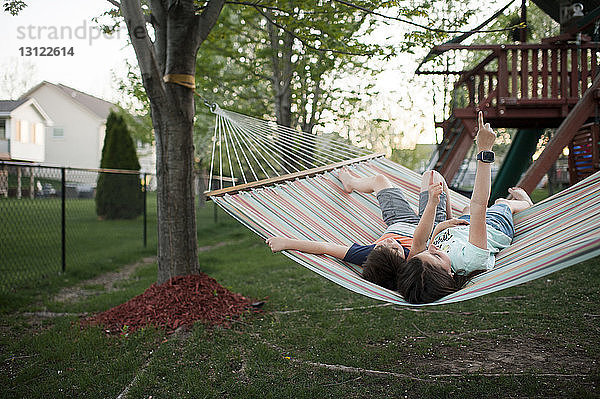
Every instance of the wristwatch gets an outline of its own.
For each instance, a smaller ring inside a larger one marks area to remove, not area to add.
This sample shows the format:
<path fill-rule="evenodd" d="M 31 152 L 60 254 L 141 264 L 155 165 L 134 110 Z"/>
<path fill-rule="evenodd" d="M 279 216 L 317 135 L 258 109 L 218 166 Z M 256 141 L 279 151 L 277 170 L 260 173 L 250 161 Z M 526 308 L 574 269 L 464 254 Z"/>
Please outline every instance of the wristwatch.
<path fill-rule="evenodd" d="M 486 163 L 493 163 L 495 159 L 495 153 L 492 151 L 484 151 L 486 150 L 479 152 L 477 155 L 477 160 Z"/>

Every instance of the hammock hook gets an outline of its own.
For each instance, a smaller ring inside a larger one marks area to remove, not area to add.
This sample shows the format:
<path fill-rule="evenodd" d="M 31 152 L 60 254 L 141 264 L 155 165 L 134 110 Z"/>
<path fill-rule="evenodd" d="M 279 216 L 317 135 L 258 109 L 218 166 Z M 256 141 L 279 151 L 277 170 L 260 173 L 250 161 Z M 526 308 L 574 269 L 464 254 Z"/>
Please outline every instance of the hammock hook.
<path fill-rule="evenodd" d="M 207 100 L 208 99 L 203 98 L 204 105 L 205 105 L 209 108 L 212 113 L 215 113 L 218 106 L 216 103 L 212 102 L 212 103 Z"/>

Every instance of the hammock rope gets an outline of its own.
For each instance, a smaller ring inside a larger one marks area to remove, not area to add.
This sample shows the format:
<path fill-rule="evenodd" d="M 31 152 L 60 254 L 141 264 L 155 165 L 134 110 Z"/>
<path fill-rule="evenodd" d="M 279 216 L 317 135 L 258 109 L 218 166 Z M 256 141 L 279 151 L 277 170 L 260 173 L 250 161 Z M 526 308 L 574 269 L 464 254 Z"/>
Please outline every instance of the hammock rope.
<path fill-rule="evenodd" d="M 212 200 L 245 226 L 263 238 L 278 236 L 307 240 L 332 242 L 344 245 L 353 243 L 368 244 L 379 238 L 386 228 L 375 195 L 354 192 L 350 194 L 345 192 L 335 170 L 327 169 L 315 174 L 215 195 L 208 193 Z M 476 277 L 464 288 L 433 303 L 438 304 L 462 301 L 533 280 L 582 261 L 600 255 L 600 171 L 573 186 L 515 215 L 516 234 L 512 245 L 497 255 L 495 268 Z M 229 143 L 237 143 L 236 161 L 226 160 L 229 168 L 223 168 L 223 160 L 213 160 L 219 163 L 219 170 L 231 170 L 231 179 L 220 178 L 220 186 L 229 179 L 235 185 L 234 173 L 240 176 L 259 178 L 259 182 L 269 177 L 264 173 L 246 173 L 251 167 L 249 161 L 253 161 L 255 169 L 272 168 L 285 178 L 285 169 L 273 160 L 282 158 L 274 153 L 285 147 L 288 153 L 296 154 L 294 145 L 299 145 L 303 134 L 291 129 L 217 108 L 213 152 L 227 145 L 222 142 L 230 130 L 250 132 Z M 421 178 L 419 174 L 379 156 L 366 156 L 367 152 L 343 143 L 334 144 L 329 137 L 312 136 L 303 143 L 310 143 L 315 152 L 303 154 L 311 160 L 306 166 L 322 165 L 316 159 L 334 165 L 347 164 L 356 175 L 363 177 L 382 174 L 402 188 L 412 208 L 417 209 Z M 357 293 L 379 300 L 401 305 L 426 306 L 409 304 L 397 293 L 364 280 L 361 276 L 362 268 L 325 255 L 315 255 L 294 251 L 282 251 L 289 258 L 334 282 Z M 469 202 L 468 198 L 452 191 L 453 213 L 458 214 Z M 267 150 L 260 146 L 264 143 L 270 143 Z M 299 165 L 295 165 L 294 171 L 300 170 Z M 251 152 L 244 156 L 243 149 Z"/>
<path fill-rule="evenodd" d="M 219 173 L 218 187 L 213 187 L 213 180 L 209 181 L 208 191 L 226 188 L 225 181 L 232 181 L 232 185 L 245 184 L 321 167 L 346 161 L 370 154 L 368 151 L 337 141 L 330 136 L 308 134 L 297 131 L 288 127 L 280 126 L 273 122 L 265 121 L 222 109 L 214 105 L 211 109 L 216 116 L 211 155 L 211 174 L 218 169 Z M 228 180 L 222 178 L 224 170 L 229 172 Z"/>

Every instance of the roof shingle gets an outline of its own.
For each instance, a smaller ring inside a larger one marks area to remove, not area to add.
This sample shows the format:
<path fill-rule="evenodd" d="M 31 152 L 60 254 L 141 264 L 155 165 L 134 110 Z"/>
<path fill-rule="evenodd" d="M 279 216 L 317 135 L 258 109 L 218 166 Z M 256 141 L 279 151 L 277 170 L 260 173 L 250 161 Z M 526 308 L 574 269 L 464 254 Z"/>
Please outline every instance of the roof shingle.
<path fill-rule="evenodd" d="M 22 98 L 18 100 L 0 100 L 0 112 L 4 113 L 6 112 L 10 112 L 12 111 L 22 104 L 28 100 L 28 98 Z"/>
<path fill-rule="evenodd" d="M 103 119 L 107 118 L 110 112 L 115 106 L 114 104 L 104 100 L 72 88 L 62 84 L 57 84 L 59 85 L 54 85 L 63 91 L 69 96 L 82 105 Z"/>

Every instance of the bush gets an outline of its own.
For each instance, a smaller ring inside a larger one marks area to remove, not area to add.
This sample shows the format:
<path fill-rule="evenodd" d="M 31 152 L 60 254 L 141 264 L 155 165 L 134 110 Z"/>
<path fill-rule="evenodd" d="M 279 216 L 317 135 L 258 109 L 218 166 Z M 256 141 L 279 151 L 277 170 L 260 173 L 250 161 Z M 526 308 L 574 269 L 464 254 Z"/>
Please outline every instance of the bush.
<path fill-rule="evenodd" d="M 138 174 L 101 173 L 98 177 L 96 199 L 96 210 L 98 217 L 106 219 L 130 219 L 139 216 L 143 209 L 141 182 Z M 140 167 L 133 141 L 123 117 L 111 111 L 107 119 L 105 137 L 100 167 L 110 169 L 121 169 L 139 171 Z"/>

